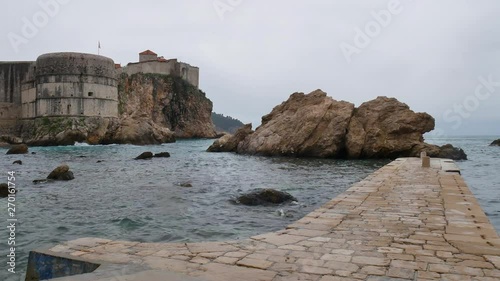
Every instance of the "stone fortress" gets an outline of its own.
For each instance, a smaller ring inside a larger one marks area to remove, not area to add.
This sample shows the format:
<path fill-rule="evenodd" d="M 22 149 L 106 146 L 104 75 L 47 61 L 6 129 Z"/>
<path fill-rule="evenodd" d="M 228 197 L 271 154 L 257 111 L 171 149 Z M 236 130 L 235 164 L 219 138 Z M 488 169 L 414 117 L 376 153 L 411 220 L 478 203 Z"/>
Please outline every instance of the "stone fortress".
<path fill-rule="evenodd" d="M 170 75 L 181 77 L 195 87 L 199 87 L 199 68 L 179 61 L 175 59 L 166 59 L 149 50 L 139 53 L 139 62 L 129 64 L 123 68 L 111 59 L 103 56 L 80 53 L 53 53 L 41 55 L 36 61 L 18 62 L 0 62 L 0 135 L 15 134 L 22 120 L 32 120 L 37 118 L 52 117 L 118 117 L 118 83 L 120 75 L 124 73 L 131 75 L 138 73 L 148 73 Z"/>

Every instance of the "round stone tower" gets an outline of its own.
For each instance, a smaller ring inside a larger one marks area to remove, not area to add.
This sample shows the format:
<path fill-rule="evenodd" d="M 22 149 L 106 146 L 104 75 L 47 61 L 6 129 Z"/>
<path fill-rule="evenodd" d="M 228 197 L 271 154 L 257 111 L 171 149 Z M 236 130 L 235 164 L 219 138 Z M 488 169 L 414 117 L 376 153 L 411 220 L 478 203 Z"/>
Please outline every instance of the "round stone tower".
<path fill-rule="evenodd" d="M 114 61 L 109 58 L 97 55 L 77 53 L 52 53 L 39 56 L 36 63 L 34 86 L 35 90 L 31 102 L 35 103 L 31 118 L 44 117 L 118 117 L 118 85 Z"/>

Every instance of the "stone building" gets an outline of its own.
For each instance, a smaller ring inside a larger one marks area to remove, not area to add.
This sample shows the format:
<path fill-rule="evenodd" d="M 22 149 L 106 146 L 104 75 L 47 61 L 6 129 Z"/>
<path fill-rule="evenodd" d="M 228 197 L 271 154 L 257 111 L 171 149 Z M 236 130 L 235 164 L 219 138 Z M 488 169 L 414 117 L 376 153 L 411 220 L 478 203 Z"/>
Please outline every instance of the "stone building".
<path fill-rule="evenodd" d="M 36 61 L 18 62 L 0 62 L 0 135 L 9 134 L 16 134 L 20 121 L 46 117 L 118 117 L 118 80 L 119 74 L 124 73 L 131 75 L 137 73 L 152 73 L 178 76 L 197 87 L 199 83 L 199 69 L 188 64 L 180 62 L 175 59 L 166 59 L 149 50 L 139 54 L 139 62 L 127 64 L 123 69 L 111 59 L 103 56 L 79 53 L 54 53 L 41 55 Z"/>
<path fill-rule="evenodd" d="M 21 119 L 30 119 L 40 117 L 118 117 L 118 82 L 116 78 L 115 64 L 111 59 L 101 56 L 77 53 L 54 53 L 40 56 L 35 63 L 34 76 L 23 84 L 21 95 L 21 103 L 22 107 L 21 114 Z"/>
<path fill-rule="evenodd" d="M 139 62 L 130 63 L 125 67 L 123 68 L 123 72 L 131 75 L 138 73 L 151 73 L 177 76 L 181 77 L 188 82 L 198 88 L 199 86 L 199 68 L 177 60 L 178 59 L 166 59 L 163 57 L 158 57 L 158 55 L 151 50 L 147 50 L 139 54 Z"/>

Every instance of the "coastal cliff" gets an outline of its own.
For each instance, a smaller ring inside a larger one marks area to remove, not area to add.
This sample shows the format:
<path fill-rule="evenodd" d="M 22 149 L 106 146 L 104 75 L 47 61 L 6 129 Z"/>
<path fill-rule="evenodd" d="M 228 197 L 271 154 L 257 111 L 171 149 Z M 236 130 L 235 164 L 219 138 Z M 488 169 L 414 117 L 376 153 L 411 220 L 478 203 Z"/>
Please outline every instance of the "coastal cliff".
<path fill-rule="evenodd" d="M 334 100 L 321 90 L 317 90 L 309 94 L 299 93 L 292 94 L 288 100 L 275 107 L 271 113 L 262 117 L 262 124 L 255 131 L 251 131 L 251 124 L 240 128 L 233 136 L 227 135 L 217 141 L 207 150 L 213 152 L 236 152 L 242 154 L 273 156 L 283 156 L 356 159 L 389 158 L 419 156 L 421 151 L 426 151 L 429 156 L 459 159 L 467 159 L 462 150 L 448 146 L 440 147 L 424 143 L 423 134 L 432 131 L 435 125 L 435 119 L 426 113 L 415 113 L 405 104 L 400 102 L 394 98 L 380 97 L 367 102 L 356 108 L 352 103 Z"/>
<path fill-rule="evenodd" d="M 215 129 L 211 119 L 212 103 L 203 92 L 179 77 L 156 74 L 145 74 L 140 73 L 129 76 L 123 73 L 119 78 L 118 85 L 118 108 L 119 114 L 118 118 L 100 117 L 44 117 L 22 122 L 21 137 L 29 145 L 70 145 L 76 142 L 86 142 L 90 144 L 132 144 L 141 145 L 174 142 L 176 138 L 212 138 L 216 136 Z"/>

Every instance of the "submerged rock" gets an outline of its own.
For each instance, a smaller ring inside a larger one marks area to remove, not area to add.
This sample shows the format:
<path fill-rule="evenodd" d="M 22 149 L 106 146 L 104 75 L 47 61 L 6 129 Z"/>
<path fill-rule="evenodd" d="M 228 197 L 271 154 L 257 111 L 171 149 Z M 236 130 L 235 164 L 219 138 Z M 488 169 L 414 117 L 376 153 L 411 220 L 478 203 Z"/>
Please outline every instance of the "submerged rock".
<path fill-rule="evenodd" d="M 15 145 L 10 148 L 7 152 L 6 154 L 27 154 L 28 152 L 28 146 L 25 144 L 18 144 L 20 145 Z"/>
<path fill-rule="evenodd" d="M 148 160 L 153 158 L 154 156 L 152 152 L 143 152 L 143 153 L 136 157 L 135 160 Z"/>
<path fill-rule="evenodd" d="M 49 175 L 47 178 L 47 179 L 52 180 L 59 180 L 66 181 L 73 180 L 74 178 L 73 172 L 70 171 L 68 165 L 61 165 L 53 170 Z"/>
<path fill-rule="evenodd" d="M 277 204 L 285 203 L 286 202 L 297 201 L 293 196 L 288 193 L 272 189 L 257 189 L 247 194 L 242 195 L 237 198 L 237 203 L 238 202 L 244 205 L 251 206 Z"/>
<path fill-rule="evenodd" d="M 184 187 L 192 187 L 194 186 L 190 183 L 192 182 L 183 182 L 179 183 L 179 186 Z"/>
<path fill-rule="evenodd" d="M 500 146 L 500 139 L 498 139 L 494 141 L 489 145 L 492 146 Z"/>
<path fill-rule="evenodd" d="M 21 160 L 17 160 L 12 163 L 12 164 L 16 164 L 21 165 L 23 164 Z"/>
<path fill-rule="evenodd" d="M 153 156 L 156 158 L 169 158 L 171 156 L 170 153 L 166 152 L 160 152 L 162 153 L 157 153 Z"/>

